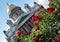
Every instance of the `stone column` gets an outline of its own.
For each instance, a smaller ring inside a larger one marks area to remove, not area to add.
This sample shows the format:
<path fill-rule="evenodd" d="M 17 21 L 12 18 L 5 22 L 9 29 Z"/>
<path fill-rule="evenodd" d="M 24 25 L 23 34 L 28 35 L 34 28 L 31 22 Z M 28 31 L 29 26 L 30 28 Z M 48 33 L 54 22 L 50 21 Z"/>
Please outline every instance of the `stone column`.
<path fill-rule="evenodd" d="M 24 33 L 25 31 L 27 35 L 27 30 L 24 24 L 22 27 L 24 31 Z"/>
<path fill-rule="evenodd" d="M 33 28 L 33 25 L 30 21 L 26 22 L 30 25 L 28 26 L 32 26 L 30 27 Z"/>
<path fill-rule="evenodd" d="M 27 28 L 25 29 L 31 30 L 31 28 L 28 23 L 25 23 L 25 25 Z"/>

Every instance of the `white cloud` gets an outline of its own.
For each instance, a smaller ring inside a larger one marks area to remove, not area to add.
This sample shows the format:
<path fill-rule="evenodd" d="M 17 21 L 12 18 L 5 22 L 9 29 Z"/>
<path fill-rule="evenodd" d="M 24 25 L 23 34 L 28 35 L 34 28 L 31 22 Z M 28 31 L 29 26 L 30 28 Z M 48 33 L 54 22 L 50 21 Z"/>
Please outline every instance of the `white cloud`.
<path fill-rule="evenodd" d="M 47 0 L 38 0 L 38 4 L 40 4 L 44 6 L 46 9 L 48 7 L 49 1 Z"/>

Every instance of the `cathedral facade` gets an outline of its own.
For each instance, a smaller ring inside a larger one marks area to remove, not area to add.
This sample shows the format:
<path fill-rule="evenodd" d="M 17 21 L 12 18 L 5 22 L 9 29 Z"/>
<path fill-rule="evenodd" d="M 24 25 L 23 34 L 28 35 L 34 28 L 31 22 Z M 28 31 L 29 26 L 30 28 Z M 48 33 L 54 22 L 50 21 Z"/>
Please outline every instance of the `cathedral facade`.
<path fill-rule="evenodd" d="M 7 38 L 6 38 L 8 42 L 15 42 L 13 41 L 17 38 L 16 33 L 17 30 L 20 30 L 22 34 L 23 34 L 27 35 L 27 31 L 31 30 L 33 28 L 34 24 L 30 21 L 32 16 L 34 16 L 36 14 L 36 10 L 41 7 L 40 6 L 40 5 L 35 2 L 34 1 L 34 6 L 30 7 L 28 4 L 24 4 L 24 9 L 25 7 L 26 11 L 25 13 L 20 7 L 13 4 L 8 4 L 7 7 L 7 11 L 9 15 L 9 19 L 10 17 L 14 22 L 14 24 L 11 20 L 7 20 L 7 23 L 9 26 L 11 28 L 6 31 L 5 30 L 3 31 Z"/>

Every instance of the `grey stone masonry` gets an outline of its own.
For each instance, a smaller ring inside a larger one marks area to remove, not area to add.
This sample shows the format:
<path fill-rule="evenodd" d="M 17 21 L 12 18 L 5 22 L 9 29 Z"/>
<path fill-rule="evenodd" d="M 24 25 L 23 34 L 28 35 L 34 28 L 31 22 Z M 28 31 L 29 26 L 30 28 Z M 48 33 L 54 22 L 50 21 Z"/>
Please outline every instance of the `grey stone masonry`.
<path fill-rule="evenodd" d="M 25 12 L 19 7 L 14 5 L 10 5 L 9 8 L 8 7 L 10 14 L 9 12 L 9 16 L 14 22 L 14 24 L 11 20 L 7 20 L 7 25 L 8 23 L 10 30 L 9 28 L 6 32 L 5 30 L 4 33 L 7 37 L 6 40 L 7 38 L 8 42 L 14 42 L 15 39 L 17 39 L 16 32 L 17 30 L 21 30 L 21 33 L 26 35 L 29 30 L 33 30 L 32 29 L 34 25 L 31 21 L 31 17 L 35 15 L 36 11 L 40 6 L 40 5 L 35 2 L 34 1 L 34 5 L 35 6 L 31 7 L 27 4 L 25 4 L 25 7 L 23 8 L 25 8 L 27 12 Z"/>

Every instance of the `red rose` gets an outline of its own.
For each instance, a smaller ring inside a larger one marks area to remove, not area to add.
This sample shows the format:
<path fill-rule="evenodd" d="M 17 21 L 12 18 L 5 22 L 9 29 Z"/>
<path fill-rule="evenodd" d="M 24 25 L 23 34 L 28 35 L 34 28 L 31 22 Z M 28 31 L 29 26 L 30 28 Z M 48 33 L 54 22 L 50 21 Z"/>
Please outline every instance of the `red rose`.
<path fill-rule="evenodd" d="M 34 36 L 33 38 L 35 41 L 36 42 L 40 42 L 39 39 L 41 36 L 42 35 L 36 35 L 38 36 Z"/>
<path fill-rule="evenodd" d="M 50 13 L 55 9 L 51 7 L 49 8 L 47 8 L 47 12 Z"/>
<path fill-rule="evenodd" d="M 36 17 L 35 15 L 36 19 L 40 18 L 40 17 L 36 15 Z"/>
<path fill-rule="evenodd" d="M 27 35 L 30 35 L 31 32 L 30 29 L 27 33 Z"/>
<path fill-rule="evenodd" d="M 39 28 L 37 24 L 35 29 L 36 31 L 40 29 Z"/>
<path fill-rule="evenodd" d="M 55 14 L 57 15 L 58 14 L 58 10 L 55 10 Z"/>
<path fill-rule="evenodd" d="M 40 18 L 37 19 L 39 23 L 41 20 L 41 18 Z"/>
<path fill-rule="evenodd" d="M 56 38 L 59 42 L 60 40 L 60 36 L 57 36 Z"/>
<path fill-rule="evenodd" d="M 41 20 L 41 18 L 39 16 L 35 16 L 39 23 Z"/>
<path fill-rule="evenodd" d="M 17 36 L 20 37 L 21 33 L 22 32 L 18 30 L 16 33 Z"/>
<path fill-rule="evenodd" d="M 38 40 L 41 36 L 42 35 L 37 35 Z"/>
<path fill-rule="evenodd" d="M 35 22 L 35 18 L 34 15 L 31 19 L 31 22 L 34 23 Z"/>
<path fill-rule="evenodd" d="M 40 7 L 41 9 L 44 8 L 42 5 Z"/>
<path fill-rule="evenodd" d="M 49 2 L 52 2 L 52 0 L 49 0 Z"/>
<path fill-rule="evenodd" d="M 34 36 L 33 38 L 34 40 L 38 40 L 37 36 Z"/>

